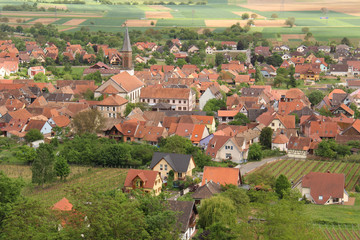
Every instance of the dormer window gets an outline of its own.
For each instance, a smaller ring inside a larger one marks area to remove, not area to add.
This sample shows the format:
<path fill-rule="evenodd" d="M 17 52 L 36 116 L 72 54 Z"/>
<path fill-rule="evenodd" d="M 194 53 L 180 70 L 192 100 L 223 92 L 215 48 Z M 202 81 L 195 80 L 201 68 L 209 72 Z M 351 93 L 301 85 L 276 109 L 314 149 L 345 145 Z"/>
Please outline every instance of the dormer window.
<path fill-rule="evenodd" d="M 319 200 L 323 200 L 323 196 L 319 196 Z"/>
<path fill-rule="evenodd" d="M 132 131 L 128 130 L 128 134 L 129 133 Z"/>

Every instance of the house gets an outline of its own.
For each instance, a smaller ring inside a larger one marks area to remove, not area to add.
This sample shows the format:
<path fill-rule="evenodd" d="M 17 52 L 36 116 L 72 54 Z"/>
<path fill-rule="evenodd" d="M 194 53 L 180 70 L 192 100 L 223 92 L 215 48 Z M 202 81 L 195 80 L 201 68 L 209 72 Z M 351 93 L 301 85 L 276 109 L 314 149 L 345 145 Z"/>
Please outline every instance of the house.
<path fill-rule="evenodd" d="M 83 74 L 84 75 L 91 74 L 89 73 L 94 73 L 98 71 L 100 72 L 101 76 L 106 76 L 115 75 L 120 73 L 120 69 L 116 69 L 112 68 L 105 64 L 101 62 L 97 62 L 97 63 L 93 65 L 88 68 L 84 69 Z"/>
<path fill-rule="evenodd" d="M 272 144 L 271 147 L 273 150 L 278 149 L 281 151 L 287 152 L 288 149 L 287 148 L 289 141 L 288 137 L 284 134 L 279 134 L 272 140 Z"/>
<path fill-rule="evenodd" d="M 358 119 L 356 119 L 351 126 L 350 126 L 342 131 L 341 135 L 352 136 L 360 136 L 360 120 Z"/>
<path fill-rule="evenodd" d="M 227 48 L 231 48 L 233 50 L 237 50 L 237 43 L 234 41 L 225 41 L 221 42 L 221 44 L 224 49 Z"/>
<path fill-rule="evenodd" d="M 211 198 L 213 195 L 221 193 L 221 185 L 210 180 L 205 184 L 196 189 L 194 193 L 193 192 L 192 197 L 195 200 L 195 204 L 200 204 L 201 200 Z"/>
<path fill-rule="evenodd" d="M 124 185 L 124 192 L 129 192 L 132 190 L 136 189 L 140 189 L 144 191 L 145 192 L 151 193 L 157 196 L 161 193 L 162 185 L 162 181 L 160 172 L 150 170 L 130 169 L 127 174 Z"/>
<path fill-rule="evenodd" d="M 107 97 L 103 100 L 97 103 L 97 108 L 102 114 L 105 118 L 119 118 L 123 116 L 125 111 L 128 100 L 118 95 L 114 95 Z"/>
<path fill-rule="evenodd" d="M 172 153 L 168 153 L 154 152 L 150 166 L 150 169 L 160 172 L 163 179 L 167 179 L 170 171 L 174 171 L 174 180 L 184 180 L 188 176 L 192 177 L 192 171 L 195 167 L 195 162 L 192 156 L 190 155 Z"/>
<path fill-rule="evenodd" d="M 329 71 L 331 75 L 338 76 L 347 76 L 349 72 L 349 68 L 347 64 L 331 64 L 329 68 Z"/>
<path fill-rule="evenodd" d="M 320 68 L 320 64 L 303 64 L 301 65 L 296 65 L 295 68 L 295 76 L 296 76 L 303 80 L 312 80 L 316 81 L 319 80 L 320 76 L 321 69 Z"/>
<path fill-rule="evenodd" d="M 196 226 L 196 220 L 198 212 L 194 201 L 181 201 L 169 200 L 167 201 L 168 207 L 169 209 L 177 213 L 176 218 L 176 223 L 178 228 L 179 226 L 180 234 L 179 239 L 184 240 L 188 240 L 192 238 L 195 234 Z"/>
<path fill-rule="evenodd" d="M 199 48 L 194 45 L 191 45 L 188 49 L 188 51 L 186 52 L 191 53 L 198 53 L 199 52 Z"/>
<path fill-rule="evenodd" d="M 332 173 L 328 172 L 324 173 L 320 172 L 310 172 L 304 176 L 295 186 L 301 192 L 302 196 L 304 196 L 313 203 L 322 205 L 337 204 L 343 204 L 349 200 L 349 196 L 345 189 L 345 175 L 342 173 Z"/>
<path fill-rule="evenodd" d="M 47 121 L 39 120 L 30 120 L 26 126 L 25 129 L 26 133 L 27 132 L 32 129 L 37 129 L 45 136 L 49 136 L 51 135 L 52 127 Z"/>
<path fill-rule="evenodd" d="M 216 52 L 216 47 L 207 46 L 205 50 L 206 54 L 213 54 L 214 52 L 215 50 Z"/>
<path fill-rule="evenodd" d="M 271 51 L 270 53 L 269 47 L 258 46 L 254 48 L 256 49 L 254 50 L 256 55 L 261 55 L 265 57 L 267 57 L 271 56 Z"/>
<path fill-rule="evenodd" d="M 241 111 L 237 110 L 218 110 L 218 114 L 217 112 L 219 122 L 222 123 L 228 123 L 234 120 L 234 117 Z"/>
<path fill-rule="evenodd" d="M 179 111 L 191 111 L 195 106 L 196 99 L 195 94 L 190 88 L 172 88 L 150 87 L 146 87 L 141 90 L 140 98 L 140 102 L 146 103 L 150 105 L 154 105 L 161 102 L 171 104 L 171 109 Z"/>
<path fill-rule="evenodd" d="M 300 45 L 302 46 L 297 47 L 297 52 L 301 52 L 300 53 L 304 52 L 307 48 L 308 47 L 304 45 Z"/>
<path fill-rule="evenodd" d="M 214 85 L 213 85 L 209 87 L 208 87 L 205 91 L 201 96 L 199 99 L 199 106 L 200 110 L 202 110 L 208 101 L 212 99 L 222 99 L 222 97 L 223 97 L 219 88 Z"/>
<path fill-rule="evenodd" d="M 304 159 L 306 159 L 309 149 L 310 151 L 311 138 L 307 137 L 298 137 L 292 136 L 291 138 L 290 136 L 288 147 L 288 152 L 287 156 L 291 158 Z"/>
<path fill-rule="evenodd" d="M 176 45 L 172 45 L 169 50 L 171 54 L 172 53 L 179 53 L 180 52 L 180 48 Z"/>
<path fill-rule="evenodd" d="M 211 157 L 213 160 L 218 161 L 229 159 L 236 163 L 240 163 L 244 162 L 247 158 L 247 154 L 248 152 L 246 148 L 246 142 L 244 137 L 235 137 L 218 135 L 214 135 L 212 139 L 209 142 L 205 154 Z"/>
<path fill-rule="evenodd" d="M 331 49 L 331 47 L 329 46 L 319 46 L 318 49 L 318 51 L 321 51 L 326 53 L 330 53 Z"/>
<path fill-rule="evenodd" d="M 202 186 L 206 184 L 211 181 L 215 183 L 219 184 L 223 186 L 231 184 L 235 186 L 238 186 L 242 184 L 242 179 L 241 175 L 240 170 L 239 168 L 233 168 L 217 167 L 205 166 L 204 169 L 202 181 Z"/>
<path fill-rule="evenodd" d="M 135 76 L 129 74 L 129 73 L 125 71 L 113 76 L 107 81 L 96 89 L 94 96 L 95 98 L 99 97 L 103 95 L 111 95 L 116 94 L 123 98 L 127 98 L 129 102 L 134 103 L 139 101 L 141 88 L 142 89 L 145 84 Z"/>
<path fill-rule="evenodd" d="M 28 75 L 30 79 L 33 79 L 36 74 L 41 73 L 45 74 L 45 68 L 42 66 L 33 66 L 35 67 L 30 67 L 28 70 Z"/>

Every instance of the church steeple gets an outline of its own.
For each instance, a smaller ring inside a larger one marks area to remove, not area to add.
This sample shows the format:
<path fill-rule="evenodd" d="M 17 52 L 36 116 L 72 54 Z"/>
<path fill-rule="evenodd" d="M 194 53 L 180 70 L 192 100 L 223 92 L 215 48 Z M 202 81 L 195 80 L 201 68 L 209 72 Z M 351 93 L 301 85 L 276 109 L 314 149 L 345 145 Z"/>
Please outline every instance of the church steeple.
<path fill-rule="evenodd" d="M 132 51 L 129 35 L 127 26 L 125 32 L 124 36 L 124 40 L 122 49 L 123 53 L 125 50 L 125 52 L 127 51 L 131 52 Z"/>
<path fill-rule="evenodd" d="M 122 57 L 122 65 L 124 69 L 128 69 L 128 70 L 132 69 L 132 49 L 129 36 L 128 28 L 126 27 L 125 31 L 124 38 L 123 46 L 121 51 Z"/>

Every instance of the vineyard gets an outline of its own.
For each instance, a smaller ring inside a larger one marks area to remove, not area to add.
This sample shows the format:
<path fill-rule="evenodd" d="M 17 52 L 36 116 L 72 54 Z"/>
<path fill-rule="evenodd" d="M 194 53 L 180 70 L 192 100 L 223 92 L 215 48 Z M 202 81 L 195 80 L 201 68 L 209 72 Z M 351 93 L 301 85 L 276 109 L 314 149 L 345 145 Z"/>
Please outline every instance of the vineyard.
<path fill-rule="evenodd" d="M 72 196 L 71 191 L 83 187 L 90 188 L 96 191 L 107 191 L 122 188 L 127 174 L 127 170 L 123 169 L 111 168 L 91 168 L 86 172 L 80 173 L 67 181 L 62 183 L 56 183 L 43 189 L 36 187 L 26 187 L 23 193 L 27 196 L 37 200 L 42 201 L 46 204 L 50 206 L 52 205 L 64 197 L 68 198 L 71 202 Z"/>
<path fill-rule="evenodd" d="M 277 177 L 281 174 L 284 174 L 293 184 L 300 180 L 302 176 L 310 172 L 324 172 L 329 171 L 333 173 L 344 173 L 346 181 L 345 186 L 346 190 L 353 191 L 355 187 L 359 180 L 360 172 L 360 164 L 356 163 L 336 161 L 329 162 L 323 161 L 297 160 L 282 160 L 274 162 L 265 165 L 254 172 L 265 171 Z"/>
<path fill-rule="evenodd" d="M 332 240 L 348 240 L 359 240 L 360 238 L 360 229 L 356 227 L 346 227 L 334 226 L 330 226 L 328 227 L 320 227 L 321 231 L 323 232 L 327 239 Z"/>

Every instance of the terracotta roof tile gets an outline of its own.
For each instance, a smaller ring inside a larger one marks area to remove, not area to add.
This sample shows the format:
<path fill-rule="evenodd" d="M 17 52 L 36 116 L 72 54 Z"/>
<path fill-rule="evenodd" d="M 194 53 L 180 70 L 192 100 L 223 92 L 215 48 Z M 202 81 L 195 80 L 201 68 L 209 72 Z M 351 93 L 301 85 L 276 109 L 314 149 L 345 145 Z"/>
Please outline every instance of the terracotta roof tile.
<path fill-rule="evenodd" d="M 120 73 L 111 77 L 111 79 L 115 81 L 118 84 L 125 90 L 128 92 L 130 92 L 143 86 L 144 86 L 144 83 L 141 81 L 135 76 L 130 75 L 128 72 L 124 72 Z"/>
<path fill-rule="evenodd" d="M 133 180 L 137 177 L 139 177 L 143 182 L 144 180 L 144 188 L 151 189 L 154 187 L 155 181 L 157 176 L 161 174 L 157 171 L 147 170 L 134 169 L 130 169 L 127 174 L 124 185 L 124 187 L 133 187 Z"/>
<path fill-rule="evenodd" d="M 237 186 L 241 184 L 242 180 L 241 181 L 240 169 L 238 168 L 233 168 L 215 167 L 205 166 L 204 169 L 203 177 L 202 181 L 202 185 L 204 185 L 208 182 L 211 181 L 215 183 L 219 183 L 221 185 L 233 184 L 233 185 Z"/>

